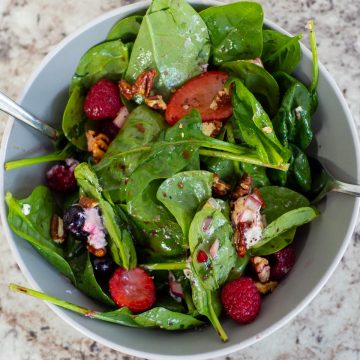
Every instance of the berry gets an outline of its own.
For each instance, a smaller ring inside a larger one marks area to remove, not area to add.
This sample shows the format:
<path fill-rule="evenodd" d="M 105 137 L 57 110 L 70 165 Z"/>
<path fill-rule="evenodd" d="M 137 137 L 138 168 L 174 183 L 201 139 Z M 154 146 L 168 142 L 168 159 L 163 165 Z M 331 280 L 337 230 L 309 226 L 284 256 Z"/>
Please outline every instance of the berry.
<path fill-rule="evenodd" d="M 197 258 L 196 258 L 198 263 L 203 263 L 207 261 L 208 259 L 208 257 L 205 251 L 201 250 L 199 250 L 197 254 Z"/>
<path fill-rule="evenodd" d="M 278 281 L 285 277 L 286 274 L 291 270 L 295 263 L 296 259 L 295 251 L 292 246 L 288 246 L 273 254 L 270 258 L 270 263 L 271 267 L 270 274 L 270 280 Z"/>
<path fill-rule="evenodd" d="M 100 132 L 106 135 L 109 139 L 111 141 L 115 138 L 118 133 L 120 129 L 117 125 L 112 122 L 114 121 L 104 121 L 101 123 L 101 127 Z"/>
<path fill-rule="evenodd" d="M 126 270 L 122 267 L 118 267 L 109 281 L 109 291 L 112 298 L 119 307 L 127 306 L 131 311 L 140 312 L 150 309 L 156 301 L 155 286 L 153 279 L 146 271 L 141 268 L 137 268 Z"/>
<path fill-rule="evenodd" d="M 77 187 L 77 183 L 74 174 L 74 168 L 70 166 L 59 164 L 52 167 L 47 171 L 46 176 L 48 186 L 52 189 L 59 192 L 65 193 L 69 193 L 74 191 Z"/>
<path fill-rule="evenodd" d="M 87 240 L 87 238 L 89 234 L 83 230 L 83 228 L 85 221 L 85 216 L 84 211 L 82 207 L 78 205 L 73 205 L 65 211 L 63 218 L 64 228 L 71 233 L 77 238 L 81 240 Z"/>
<path fill-rule="evenodd" d="M 105 255 L 105 256 L 100 258 L 98 257 L 93 257 L 92 260 L 93 268 L 96 275 L 103 278 L 110 278 L 110 277 L 113 273 L 115 269 L 115 264 L 111 257 L 109 255 Z"/>
<path fill-rule="evenodd" d="M 241 324 L 251 323 L 258 315 L 261 309 L 261 296 L 253 280 L 248 277 L 242 277 L 226 284 L 222 289 L 221 296 L 221 300 L 224 308 L 229 317 Z"/>
<path fill-rule="evenodd" d="M 118 113 L 122 105 L 119 95 L 119 90 L 116 84 L 111 81 L 106 79 L 102 79 L 97 82 L 92 86 L 88 92 L 84 102 L 84 111 L 88 119 L 93 120 L 101 120 L 109 118 L 114 119 Z"/>

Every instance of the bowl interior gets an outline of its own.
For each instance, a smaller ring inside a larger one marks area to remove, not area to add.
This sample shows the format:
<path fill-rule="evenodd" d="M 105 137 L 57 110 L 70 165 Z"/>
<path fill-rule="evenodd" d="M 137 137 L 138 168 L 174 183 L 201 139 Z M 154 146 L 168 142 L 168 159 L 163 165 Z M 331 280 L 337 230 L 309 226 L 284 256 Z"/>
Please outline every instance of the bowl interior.
<path fill-rule="evenodd" d="M 228 343 L 221 343 L 211 326 L 199 330 L 174 333 L 162 331 L 127 328 L 82 317 L 76 314 L 51 306 L 61 317 L 88 336 L 115 349 L 135 355 L 153 358 L 188 357 L 194 359 L 226 354 L 244 347 L 272 332 L 290 319 L 306 305 L 320 289 L 335 268 L 343 253 L 353 230 L 359 203 L 355 198 L 335 194 L 329 196 L 321 206 L 322 216 L 309 226 L 297 234 L 298 259 L 297 264 L 290 275 L 284 280 L 273 294 L 264 299 L 262 312 L 256 321 L 246 326 L 241 327 L 228 320 L 224 320 L 224 327 L 230 338 Z M 121 8 L 103 16 L 61 43 L 58 48 L 47 57 L 30 82 L 21 100 L 21 105 L 40 118 L 55 126 L 59 126 L 63 110 L 67 100 L 69 81 L 81 56 L 88 48 L 104 39 L 108 31 L 117 20 L 134 12 L 141 12 L 147 7 L 147 3 L 140 3 Z M 337 87 L 321 65 L 318 90 L 319 96 L 319 107 L 313 122 L 316 133 L 316 141 L 311 150 L 319 156 L 331 160 L 329 166 L 335 176 L 344 181 L 357 182 L 359 169 L 358 148 L 355 129 L 343 98 Z M 69 301 L 96 309 L 102 308 L 74 288 L 69 281 L 52 268 L 31 246 L 11 232 L 3 216 L 5 230 L 12 249 L 23 271 L 33 286 L 45 292 Z M 52 143 L 22 123 L 15 121 L 5 134 L 3 143 L 2 162 L 42 154 L 52 150 Z M 46 164 L 2 173 L 3 185 L 2 198 L 7 190 L 17 197 L 27 196 L 35 186 L 44 182 Z M 303 48 L 303 59 L 296 71 L 298 76 L 306 82 L 311 77 L 311 53 Z M 214 4 L 210 2 L 193 1 L 194 6 Z M 8 211 L 2 204 L 2 216 Z M 268 26 L 278 29 L 273 23 L 266 22 Z"/>

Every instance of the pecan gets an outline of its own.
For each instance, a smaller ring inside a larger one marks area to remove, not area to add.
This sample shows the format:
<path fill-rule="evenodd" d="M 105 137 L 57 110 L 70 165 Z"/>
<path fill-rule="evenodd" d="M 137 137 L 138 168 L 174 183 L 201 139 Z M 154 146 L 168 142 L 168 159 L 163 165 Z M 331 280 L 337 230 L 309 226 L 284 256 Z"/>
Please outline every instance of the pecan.
<path fill-rule="evenodd" d="M 253 268 L 257 275 L 259 280 L 261 283 L 265 283 L 269 281 L 270 273 L 270 268 L 269 261 L 265 258 L 263 258 L 259 256 L 255 256 L 250 258 L 250 264 L 251 262 Z"/>
<path fill-rule="evenodd" d="M 51 221 L 50 230 L 50 234 L 53 241 L 58 244 L 62 244 L 65 240 L 65 234 L 63 222 L 62 218 L 55 214 L 53 214 Z"/>
<path fill-rule="evenodd" d="M 263 295 L 273 292 L 276 287 L 277 287 L 278 283 L 279 282 L 273 281 L 269 281 L 265 283 L 257 282 L 255 282 L 255 284 L 259 292 Z"/>
<path fill-rule="evenodd" d="M 245 173 L 242 177 L 239 183 L 235 188 L 235 189 L 231 195 L 231 197 L 234 201 L 235 200 L 243 196 L 248 195 L 251 191 L 252 178 L 247 174 Z"/>
<path fill-rule="evenodd" d="M 212 191 L 214 196 L 217 197 L 222 197 L 226 196 L 230 189 L 230 185 L 229 185 L 223 181 L 216 175 L 214 177 L 214 181 L 212 185 Z"/>
<path fill-rule="evenodd" d="M 90 245 L 87 245 L 87 248 L 88 252 L 89 252 L 96 257 L 101 257 L 105 256 L 107 251 L 105 247 L 103 248 L 97 249 Z"/>
<path fill-rule="evenodd" d="M 88 151 L 91 152 L 95 163 L 98 163 L 102 158 L 105 154 L 109 146 L 110 142 L 110 140 L 105 134 L 101 133 L 97 134 L 93 130 L 89 130 L 86 132 Z"/>
<path fill-rule="evenodd" d="M 241 223 L 236 224 L 234 232 L 234 241 L 237 254 L 241 258 L 245 256 L 247 249 L 245 239 L 245 231 L 248 227 L 247 223 L 243 223 L 239 222 Z"/>
<path fill-rule="evenodd" d="M 163 99 L 161 95 L 154 95 L 156 96 L 145 97 L 145 104 L 151 108 L 155 109 L 156 110 L 166 110 L 167 106 Z"/>
<path fill-rule="evenodd" d="M 97 206 L 98 206 L 98 202 L 94 199 L 89 197 L 83 196 L 81 196 L 79 200 L 79 205 L 83 208 L 93 208 Z"/>
<path fill-rule="evenodd" d="M 221 121 L 217 121 L 215 120 L 216 121 L 207 122 L 203 122 L 201 126 L 201 131 L 202 129 L 203 134 L 211 137 L 215 137 L 219 134 L 223 124 Z"/>
<path fill-rule="evenodd" d="M 124 80 L 119 81 L 119 88 L 122 95 L 128 100 L 132 100 L 134 96 L 146 98 L 148 97 L 152 88 L 154 79 L 158 74 L 157 70 L 153 69 L 144 71 L 140 74 L 132 85 Z"/>

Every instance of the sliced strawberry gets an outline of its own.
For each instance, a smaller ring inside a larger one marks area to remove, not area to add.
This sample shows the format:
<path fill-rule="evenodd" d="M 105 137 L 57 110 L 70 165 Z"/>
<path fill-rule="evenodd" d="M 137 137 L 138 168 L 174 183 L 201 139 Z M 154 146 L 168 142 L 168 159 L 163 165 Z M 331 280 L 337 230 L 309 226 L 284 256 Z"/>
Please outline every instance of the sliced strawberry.
<path fill-rule="evenodd" d="M 225 73 L 220 71 L 208 71 L 190 80 L 175 92 L 168 103 L 165 115 L 166 121 L 171 125 L 175 124 L 180 118 L 184 116 L 193 108 L 197 109 L 200 112 L 203 122 L 219 120 L 223 121 L 232 115 L 231 98 L 224 90 L 224 85 L 229 76 Z"/>
<path fill-rule="evenodd" d="M 109 280 L 109 288 L 110 294 L 115 303 L 120 307 L 127 306 L 131 311 L 140 312 L 150 309 L 155 302 L 156 298 L 154 282 L 152 278 L 145 270 L 138 268 L 127 270 L 119 266 Z"/>

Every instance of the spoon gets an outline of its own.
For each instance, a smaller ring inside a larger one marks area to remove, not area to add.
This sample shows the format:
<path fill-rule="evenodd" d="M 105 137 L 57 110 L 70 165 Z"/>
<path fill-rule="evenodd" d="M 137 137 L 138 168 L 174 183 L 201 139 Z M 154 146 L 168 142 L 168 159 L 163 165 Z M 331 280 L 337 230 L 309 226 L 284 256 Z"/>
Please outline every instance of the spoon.
<path fill-rule="evenodd" d="M 311 204 L 316 204 L 322 199 L 330 192 L 335 192 L 342 193 L 355 196 L 360 196 L 360 185 L 351 184 L 340 181 L 334 178 L 323 163 L 319 159 L 309 158 L 311 164 L 313 180 L 312 188 L 313 186 L 312 194 L 314 197 Z"/>
<path fill-rule="evenodd" d="M 0 110 L 8 114 L 30 126 L 39 131 L 43 134 L 47 136 L 51 139 L 56 141 L 60 138 L 61 132 L 43 122 L 27 111 L 7 96 L 0 91 Z"/>

